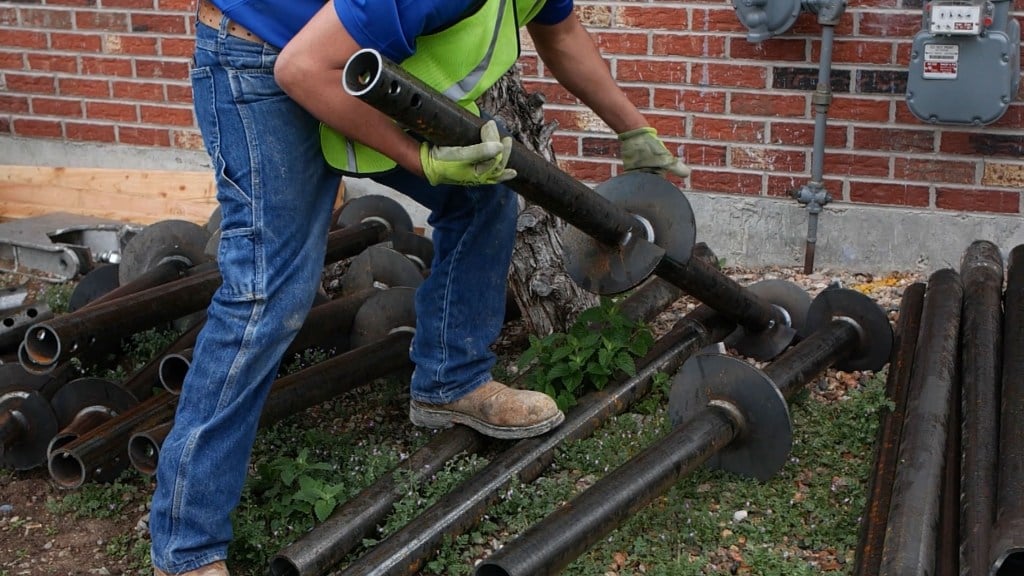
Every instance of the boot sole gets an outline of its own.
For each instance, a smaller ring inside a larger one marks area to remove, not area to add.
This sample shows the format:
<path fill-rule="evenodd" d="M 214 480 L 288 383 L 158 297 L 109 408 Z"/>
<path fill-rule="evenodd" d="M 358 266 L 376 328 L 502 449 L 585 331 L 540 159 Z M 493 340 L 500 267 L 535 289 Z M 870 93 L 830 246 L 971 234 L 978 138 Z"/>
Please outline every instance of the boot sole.
<path fill-rule="evenodd" d="M 541 422 L 527 426 L 497 426 L 464 413 L 447 410 L 433 409 L 414 401 L 410 403 L 410 420 L 414 425 L 430 428 L 448 428 L 455 424 L 465 425 L 487 436 L 500 439 L 521 439 L 541 435 L 551 430 L 563 422 L 565 417 L 564 413 L 560 411 L 554 416 Z"/>

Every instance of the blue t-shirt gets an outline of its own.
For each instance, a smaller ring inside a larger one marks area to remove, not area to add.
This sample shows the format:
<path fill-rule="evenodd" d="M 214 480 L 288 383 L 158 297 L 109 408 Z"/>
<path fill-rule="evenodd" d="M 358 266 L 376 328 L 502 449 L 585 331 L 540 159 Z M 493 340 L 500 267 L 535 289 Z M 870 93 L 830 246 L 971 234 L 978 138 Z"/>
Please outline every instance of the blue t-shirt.
<path fill-rule="evenodd" d="M 390 60 L 401 62 L 414 53 L 416 38 L 454 23 L 478 0 L 335 0 L 336 12 L 343 25 L 361 47 L 377 49 Z M 265 41 L 279 48 L 284 46 L 325 4 L 323 0 L 212 0 L 227 16 L 244 26 Z M 544 24 L 557 24 L 569 15 L 573 8 L 573 0 L 547 0 L 533 21 Z"/>

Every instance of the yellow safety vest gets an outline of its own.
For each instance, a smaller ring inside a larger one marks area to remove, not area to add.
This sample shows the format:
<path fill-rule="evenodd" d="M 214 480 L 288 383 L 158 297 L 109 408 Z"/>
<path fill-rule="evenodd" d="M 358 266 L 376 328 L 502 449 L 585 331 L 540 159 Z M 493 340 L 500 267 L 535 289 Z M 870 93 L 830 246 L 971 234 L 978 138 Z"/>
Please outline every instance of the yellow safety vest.
<path fill-rule="evenodd" d="M 516 63 L 520 51 L 518 29 L 530 21 L 544 5 L 544 0 L 488 0 L 470 16 L 439 32 L 417 38 L 415 53 L 399 65 L 405 70 L 477 115 L 480 111 L 474 102 Z M 324 156 L 329 165 L 336 170 L 351 175 L 366 175 L 385 172 L 396 167 L 396 162 L 369 147 L 345 137 L 328 126 L 321 124 L 320 137 Z"/>

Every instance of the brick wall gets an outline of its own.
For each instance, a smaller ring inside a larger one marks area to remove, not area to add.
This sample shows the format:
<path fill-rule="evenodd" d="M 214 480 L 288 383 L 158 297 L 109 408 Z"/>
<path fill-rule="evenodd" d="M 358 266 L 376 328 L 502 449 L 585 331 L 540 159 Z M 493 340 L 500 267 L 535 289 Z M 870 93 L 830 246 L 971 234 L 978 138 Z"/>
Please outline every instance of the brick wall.
<path fill-rule="evenodd" d="M 648 1 L 577 2 L 580 16 L 596 37 L 620 83 L 672 147 L 684 155 L 693 172 L 686 186 L 694 191 L 783 197 L 809 178 L 814 117 L 811 96 L 816 81 L 821 29 L 812 14 L 803 14 L 790 32 L 760 44 L 750 44 L 729 3 Z M 201 149 L 191 110 L 187 70 L 191 47 L 191 0 L 22 0 L 0 3 L 0 136 L 10 136 Z M 922 0 L 853 0 L 836 30 L 825 169 L 826 188 L 836 200 L 970 212 L 1021 213 L 1024 170 L 1024 102 L 1015 102 L 999 122 L 980 128 L 935 127 L 918 122 L 904 103 L 911 38 L 920 26 Z M 615 173 L 617 144 L 604 125 L 553 82 L 526 43 L 524 47 L 524 81 L 548 97 L 548 117 L 560 123 L 554 143 L 562 166 L 582 180 L 599 183 Z M 1024 21 L 1024 0 L 1016 0 L 1017 18 Z"/>

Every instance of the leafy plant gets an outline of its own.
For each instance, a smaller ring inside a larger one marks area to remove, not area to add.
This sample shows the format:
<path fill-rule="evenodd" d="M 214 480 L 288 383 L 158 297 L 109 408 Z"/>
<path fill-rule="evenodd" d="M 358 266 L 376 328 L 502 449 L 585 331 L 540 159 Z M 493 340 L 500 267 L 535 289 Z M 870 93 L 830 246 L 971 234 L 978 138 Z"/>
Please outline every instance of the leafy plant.
<path fill-rule="evenodd" d="M 620 371 L 632 377 L 636 372 L 634 359 L 646 353 L 654 342 L 653 335 L 644 324 L 627 319 L 611 299 L 604 298 L 600 304 L 581 313 L 567 332 L 555 332 L 543 338 L 531 336 L 529 346 L 517 363 L 520 369 L 536 364 L 527 377 L 528 385 L 553 397 L 562 409 L 573 406 L 579 397 L 588 390 L 587 383 L 599 391 Z"/>

